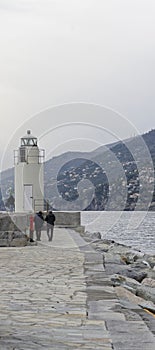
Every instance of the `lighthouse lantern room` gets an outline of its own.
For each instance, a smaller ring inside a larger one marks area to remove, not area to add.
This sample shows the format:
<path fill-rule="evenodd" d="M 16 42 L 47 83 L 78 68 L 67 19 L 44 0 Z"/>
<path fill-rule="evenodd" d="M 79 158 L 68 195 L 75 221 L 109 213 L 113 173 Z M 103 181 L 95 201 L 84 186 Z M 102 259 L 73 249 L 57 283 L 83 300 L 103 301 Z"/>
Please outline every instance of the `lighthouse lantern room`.
<path fill-rule="evenodd" d="M 44 167 L 45 152 L 43 149 L 39 149 L 38 144 L 37 138 L 32 135 L 30 130 L 27 130 L 27 134 L 23 137 L 21 137 L 21 141 L 19 149 L 14 151 L 15 175 L 15 212 L 32 212 L 39 211 L 44 209 L 44 181 L 43 177 Z"/>

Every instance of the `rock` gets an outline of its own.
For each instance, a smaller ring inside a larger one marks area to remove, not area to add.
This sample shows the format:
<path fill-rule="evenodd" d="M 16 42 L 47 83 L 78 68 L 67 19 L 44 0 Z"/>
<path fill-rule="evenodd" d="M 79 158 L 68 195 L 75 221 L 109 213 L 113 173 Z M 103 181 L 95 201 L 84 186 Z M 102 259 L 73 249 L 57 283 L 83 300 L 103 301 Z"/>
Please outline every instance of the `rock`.
<path fill-rule="evenodd" d="M 148 277 L 152 279 L 155 279 L 155 270 L 153 269 L 148 269 L 147 276 Z"/>
<path fill-rule="evenodd" d="M 113 262 L 112 263 L 108 263 L 106 262 L 104 266 L 105 266 L 105 270 L 106 274 L 111 275 L 118 274 L 126 276 L 126 271 L 128 267 L 125 265 L 118 263 L 118 261 L 113 260 Z"/>
<path fill-rule="evenodd" d="M 113 259 L 113 261 L 110 261 L 109 259 L 108 264 L 106 258 L 105 260 L 105 270 L 107 274 L 112 275 L 117 274 L 128 277 L 137 281 L 141 283 L 143 279 L 147 277 L 147 271 L 145 270 L 141 271 L 141 270 L 132 269 L 132 267 L 129 268 L 128 265 L 124 265 L 119 263 L 119 259 L 115 258 L 115 256 L 110 259 L 114 258 Z"/>
<path fill-rule="evenodd" d="M 155 256 L 147 256 L 146 261 L 147 259 L 147 261 L 150 265 L 152 269 L 155 267 Z"/>
<path fill-rule="evenodd" d="M 110 246 L 111 245 L 115 243 L 115 241 L 110 239 L 106 239 L 104 238 L 103 237 L 102 242 Z"/>
<path fill-rule="evenodd" d="M 135 295 L 131 292 L 127 290 L 123 287 L 121 286 L 117 286 L 119 287 L 115 287 L 115 291 L 117 295 L 119 298 L 119 299 L 128 301 L 132 303 L 136 303 L 134 304 L 138 305 L 142 302 L 143 302 L 145 301 L 141 298 Z"/>
<path fill-rule="evenodd" d="M 19 247 L 26 246 L 28 242 L 27 237 L 22 237 L 24 238 L 16 238 L 11 241 L 9 246 L 12 247 Z"/>
<path fill-rule="evenodd" d="M 136 254 L 133 252 L 127 252 L 125 256 L 124 255 L 124 259 L 127 265 L 128 264 L 132 264 L 136 262 L 141 262 L 143 257 L 143 255 L 142 257 L 140 253 L 139 256 L 136 252 Z"/>
<path fill-rule="evenodd" d="M 137 286 L 140 286 L 140 283 L 139 282 L 135 280 L 121 275 L 116 274 L 112 276 L 111 275 L 111 280 L 113 284 L 113 286 L 117 286 L 121 285 L 126 288 L 127 287 L 128 289 L 128 287 L 134 290 L 133 291 L 135 294 L 136 292 Z"/>
<path fill-rule="evenodd" d="M 141 309 L 141 308 L 138 304 L 125 300 L 121 299 L 120 302 L 121 308 L 129 310 L 140 311 Z"/>
<path fill-rule="evenodd" d="M 111 279 L 113 286 L 118 286 L 124 284 L 125 280 L 126 280 L 125 277 L 117 274 L 114 275 L 113 276 L 112 274 Z"/>
<path fill-rule="evenodd" d="M 132 270 L 126 270 L 125 272 L 127 277 L 132 278 L 130 279 L 135 279 L 137 281 L 141 283 L 143 279 L 147 277 L 147 273 L 143 271 L 137 272 L 136 270 L 130 269 Z"/>
<path fill-rule="evenodd" d="M 106 254 L 106 251 L 104 255 L 105 257 L 105 264 L 111 264 L 109 263 L 114 264 L 112 263 L 116 264 L 125 265 L 125 264 L 122 260 L 120 255 L 118 254 L 112 254 L 112 253 L 108 251 Z"/>
<path fill-rule="evenodd" d="M 101 240 L 101 241 L 96 242 L 92 243 L 93 246 L 96 251 L 104 252 L 108 252 L 109 248 L 109 245 L 105 243 Z"/>
<path fill-rule="evenodd" d="M 132 264 L 131 263 L 131 267 L 137 270 L 142 270 L 150 268 L 150 267 L 145 261 L 141 260 L 142 261 L 138 261 Z"/>
<path fill-rule="evenodd" d="M 145 278 L 142 282 L 142 284 L 150 287 L 155 288 L 155 280 L 151 278 Z"/>
<path fill-rule="evenodd" d="M 122 304 L 122 301 L 127 301 L 134 304 L 138 305 L 143 308 L 145 308 L 152 311 L 153 313 L 155 310 L 155 305 L 154 303 L 150 301 L 146 301 L 141 297 L 135 295 L 121 286 L 117 287 L 115 287 L 115 289 L 116 293 L 119 298 Z"/>
<path fill-rule="evenodd" d="M 96 232 L 92 233 L 88 231 L 84 232 L 84 234 L 81 234 L 84 238 L 86 241 L 91 241 L 97 239 L 101 239 L 101 233 L 100 232 Z"/>
<path fill-rule="evenodd" d="M 0 246 L 3 247 L 13 247 L 26 246 L 28 241 L 28 238 L 23 232 L 19 231 L 4 231 L 0 232 Z"/>
<path fill-rule="evenodd" d="M 132 263 L 133 262 L 137 259 L 142 257 L 144 254 L 138 251 L 135 251 L 135 250 L 131 248 L 133 247 L 126 246 L 118 243 L 114 243 L 110 245 L 110 252 L 114 254 L 117 253 L 121 254 L 122 255 L 126 256 L 126 259 L 130 261 L 130 259 Z"/>
<path fill-rule="evenodd" d="M 101 239 L 100 241 L 92 243 L 93 248 L 101 252 L 103 259 L 103 265 L 104 265 L 106 274 L 109 276 L 113 287 L 115 287 L 116 293 L 120 298 L 134 304 L 139 305 L 143 308 L 145 308 L 154 312 L 155 308 L 155 256 L 150 256 L 132 248 L 115 242 L 111 240 Z M 91 237 L 91 240 L 95 239 L 99 237 L 95 232 Z"/>
<path fill-rule="evenodd" d="M 94 232 L 91 237 L 93 238 L 91 239 L 101 239 L 102 237 L 100 232 Z"/>
<path fill-rule="evenodd" d="M 0 231 L 3 232 L 9 230 L 7 231 L 11 231 L 18 230 L 18 229 L 14 222 L 12 221 L 10 216 L 8 215 L 2 215 L 0 218 Z"/>
<path fill-rule="evenodd" d="M 155 288 L 152 288 L 148 286 L 142 285 L 138 287 L 137 288 L 136 295 L 142 297 L 143 299 L 153 301 L 151 302 L 155 303 Z"/>
<path fill-rule="evenodd" d="M 139 303 L 139 306 L 144 309 L 146 309 L 150 311 L 155 314 L 155 304 L 153 302 L 144 300 L 142 298 L 143 301 Z"/>

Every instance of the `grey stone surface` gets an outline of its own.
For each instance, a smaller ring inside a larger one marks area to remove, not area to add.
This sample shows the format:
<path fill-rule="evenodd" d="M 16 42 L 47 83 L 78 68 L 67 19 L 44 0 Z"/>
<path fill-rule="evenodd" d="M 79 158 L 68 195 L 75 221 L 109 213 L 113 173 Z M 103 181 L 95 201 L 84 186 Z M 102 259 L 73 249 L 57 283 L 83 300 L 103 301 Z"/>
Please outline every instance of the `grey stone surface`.
<path fill-rule="evenodd" d="M 128 277 L 117 274 L 111 276 L 111 280 L 113 284 L 113 286 L 116 286 L 121 285 L 125 287 L 126 286 L 128 286 L 135 290 L 135 294 L 136 292 L 137 287 L 141 285 L 139 282 L 133 279 L 129 278 Z"/>
<path fill-rule="evenodd" d="M 146 278 L 142 281 L 142 285 L 144 285 L 155 288 L 155 279 L 150 278 Z"/>
<path fill-rule="evenodd" d="M 0 349 L 8 350 L 17 349 L 23 350 L 40 349 L 87 350 L 100 349 L 105 350 L 120 349 L 124 350 L 141 349 L 153 350 L 155 346 L 155 338 L 139 314 L 135 314 L 136 310 L 125 308 L 121 305 L 121 301 L 116 292 L 118 287 L 112 287 L 110 277 L 106 273 L 102 263 L 103 259 L 102 255 L 93 250 L 75 231 L 55 228 L 53 242 L 47 241 L 46 233 L 42 231 L 42 240 L 35 246 L 0 248 L 1 261 L 0 276 L 1 283 L 0 288 Z"/>
<path fill-rule="evenodd" d="M 112 349 L 111 341 L 104 320 L 100 321 L 96 320 L 89 320 L 87 314 L 87 302 L 86 279 L 84 272 L 85 254 L 78 247 L 74 240 L 69 233 L 69 231 L 55 228 L 54 233 L 54 240 L 48 243 L 45 232 L 42 232 L 42 240 L 37 246 L 21 248 L 0 248 L 1 260 L 1 264 L 0 275 L 1 279 L 0 292 L 0 306 L 1 310 L 0 325 L 0 349 L 57 349 L 73 349 L 77 348 L 90 349 Z M 79 235 L 74 233 L 78 239 Z M 82 239 L 81 243 L 86 244 Z M 97 257 L 95 252 L 97 262 Z"/>
<path fill-rule="evenodd" d="M 142 286 L 138 286 L 136 290 L 136 295 L 141 297 L 147 300 L 149 300 L 153 302 L 154 304 L 155 302 L 155 287 L 146 286 L 144 285 L 140 285 Z"/>
<path fill-rule="evenodd" d="M 149 332 L 147 326 L 141 321 L 120 321 L 118 322 L 114 320 L 115 321 L 108 320 L 107 323 L 107 327 L 111 334 L 112 334 L 113 348 L 113 349 L 118 350 L 130 350 L 134 349 L 139 350 L 154 350 L 155 344 L 154 336 Z"/>
<path fill-rule="evenodd" d="M 142 320 L 146 323 L 149 328 L 154 335 L 155 337 L 155 317 L 150 312 L 146 312 L 146 310 L 141 310 L 139 311 L 139 315 L 140 315 Z M 155 313 L 155 310 L 154 311 Z"/>

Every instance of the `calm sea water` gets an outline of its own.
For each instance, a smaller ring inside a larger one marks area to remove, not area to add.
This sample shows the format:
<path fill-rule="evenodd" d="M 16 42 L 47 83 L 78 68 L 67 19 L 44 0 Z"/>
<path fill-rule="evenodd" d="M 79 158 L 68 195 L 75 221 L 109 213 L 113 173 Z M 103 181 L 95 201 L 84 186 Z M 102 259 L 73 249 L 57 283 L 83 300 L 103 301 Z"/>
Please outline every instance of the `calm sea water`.
<path fill-rule="evenodd" d="M 140 250 L 147 253 L 154 254 L 155 256 L 155 212 L 110 212 L 107 211 L 103 212 L 82 212 L 82 225 L 84 225 L 87 231 L 92 232 L 99 232 L 102 234 L 102 238 L 106 238 L 113 239 L 117 242 L 132 246 L 132 247 Z"/>

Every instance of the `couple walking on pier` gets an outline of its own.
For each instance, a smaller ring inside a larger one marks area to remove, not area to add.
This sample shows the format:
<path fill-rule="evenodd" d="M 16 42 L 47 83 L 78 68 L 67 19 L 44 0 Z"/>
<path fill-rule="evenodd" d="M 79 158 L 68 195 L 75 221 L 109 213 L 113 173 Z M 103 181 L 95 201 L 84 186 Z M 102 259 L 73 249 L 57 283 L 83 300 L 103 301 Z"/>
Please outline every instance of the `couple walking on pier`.
<path fill-rule="evenodd" d="M 43 225 L 44 221 L 46 221 L 47 223 L 47 232 L 48 240 L 51 241 L 52 241 L 53 235 L 54 224 L 55 220 L 55 216 L 52 211 L 48 211 L 50 212 L 46 215 L 45 220 L 44 219 L 43 214 L 40 210 L 35 216 L 34 218 L 36 234 L 37 241 L 40 241 L 41 239 L 41 232 Z"/>

